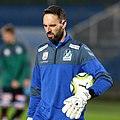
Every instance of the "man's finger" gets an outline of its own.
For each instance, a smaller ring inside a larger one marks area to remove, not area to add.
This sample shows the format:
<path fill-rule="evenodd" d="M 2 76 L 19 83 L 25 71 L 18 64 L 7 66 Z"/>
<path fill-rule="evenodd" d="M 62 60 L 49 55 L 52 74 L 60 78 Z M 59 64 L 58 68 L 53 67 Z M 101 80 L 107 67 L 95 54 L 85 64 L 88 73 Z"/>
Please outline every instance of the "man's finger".
<path fill-rule="evenodd" d="M 72 97 L 68 98 L 65 100 L 64 99 L 64 104 L 68 104 L 68 103 L 72 102 L 71 98 Z"/>
<path fill-rule="evenodd" d="M 83 108 L 79 108 L 81 109 L 78 109 L 75 115 L 75 119 L 79 119 L 83 110 Z"/>
<path fill-rule="evenodd" d="M 66 113 L 66 116 L 69 117 L 70 117 L 71 113 L 74 111 L 74 107 L 72 106 L 71 106 Z"/>
<path fill-rule="evenodd" d="M 67 103 L 69 104 L 67 104 L 62 108 L 62 112 L 65 113 L 66 113 L 71 106 L 71 104 Z"/>
<path fill-rule="evenodd" d="M 70 119 L 74 119 L 77 111 L 77 109 L 74 109 L 71 114 L 70 117 Z"/>

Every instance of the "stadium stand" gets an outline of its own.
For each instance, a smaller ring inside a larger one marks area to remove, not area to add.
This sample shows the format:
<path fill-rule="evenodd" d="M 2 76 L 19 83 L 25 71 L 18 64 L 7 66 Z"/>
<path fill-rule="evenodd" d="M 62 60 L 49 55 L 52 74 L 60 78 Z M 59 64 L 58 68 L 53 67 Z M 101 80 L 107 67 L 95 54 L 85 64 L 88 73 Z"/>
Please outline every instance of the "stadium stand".
<path fill-rule="evenodd" d="M 43 5 L 41 6 L 0 6 L 0 18 L 1 18 L 0 22 L 0 26 L 2 26 L 7 23 L 12 22 L 14 25 L 19 26 L 30 26 L 39 27 L 37 26 L 41 27 L 42 25 L 42 13 L 43 9 L 47 6 Z M 81 21 L 85 20 L 86 19 L 94 14 L 103 10 L 104 10 L 105 7 L 102 5 L 97 5 L 93 6 L 80 6 L 82 7 L 78 6 L 63 6 L 66 11 L 67 15 L 68 23 L 68 28 L 74 27 L 73 26 Z"/>
<path fill-rule="evenodd" d="M 120 58 L 120 13 L 120 2 L 116 4 L 99 13 L 76 25 L 71 29 L 71 31 L 73 34 L 74 38 L 85 43 L 91 47 L 95 54 L 102 62 L 111 74 L 113 78 L 114 81 L 116 81 L 120 82 L 120 73 L 119 75 L 120 67 L 120 62 L 119 64 Z"/>

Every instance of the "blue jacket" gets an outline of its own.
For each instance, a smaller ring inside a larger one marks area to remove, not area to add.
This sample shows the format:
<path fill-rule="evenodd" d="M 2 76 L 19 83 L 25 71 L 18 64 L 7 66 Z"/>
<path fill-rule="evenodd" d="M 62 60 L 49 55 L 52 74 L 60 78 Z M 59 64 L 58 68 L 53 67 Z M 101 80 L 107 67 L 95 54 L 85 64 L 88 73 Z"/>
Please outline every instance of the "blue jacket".
<path fill-rule="evenodd" d="M 68 35 L 67 35 L 64 41 L 65 42 L 59 42 L 58 46 L 57 47 L 49 41 L 48 42 L 44 44 L 39 46 L 37 53 L 36 60 L 34 67 L 31 86 L 31 93 L 29 106 L 28 113 L 28 117 L 32 117 L 33 119 L 34 120 L 70 120 L 63 112 L 62 114 L 63 101 L 67 98 L 71 96 L 72 96 L 72 94 L 70 90 L 70 83 L 73 77 L 77 74 L 81 72 L 85 72 L 90 74 L 93 75 L 96 81 L 93 86 L 89 88 L 89 90 L 93 90 L 92 97 L 98 96 L 104 92 L 110 87 L 112 86 L 112 80 L 111 78 L 105 69 L 97 59 L 88 47 L 84 44 L 74 40 Z M 81 116 L 79 120 L 84 120 L 84 114 L 85 108 Z"/>

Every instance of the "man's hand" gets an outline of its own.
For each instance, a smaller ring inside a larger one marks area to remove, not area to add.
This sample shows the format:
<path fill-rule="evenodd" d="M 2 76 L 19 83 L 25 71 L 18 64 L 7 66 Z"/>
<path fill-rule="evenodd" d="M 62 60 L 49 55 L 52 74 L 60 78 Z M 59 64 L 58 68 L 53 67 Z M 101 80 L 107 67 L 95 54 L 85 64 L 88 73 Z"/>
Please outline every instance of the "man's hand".
<path fill-rule="evenodd" d="M 91 95 L 90 95 L 88 90 L 84 89 L 84 90 L 78 93 L 77 93 L 73 96 L 69 98 L 64 101 L 65 106 L 62 108 L 62 112 L 66 114 L 66 116 L 70 118 L 71 119 L 79 119 L 84 108 L 87 103 L 87 100 L 91 98 Z"/>
<path fill-rule="evenodd" d="M 30 79 L 25 79 L 23 83 L 23 87 L 26 88 L 28 88 L 30 84 Z"/>
<path fill-rule="evenodd" d="M 17 80 L 12 80 L 11 85 L 13 89 L 18 89 L 20 86 Z"/>

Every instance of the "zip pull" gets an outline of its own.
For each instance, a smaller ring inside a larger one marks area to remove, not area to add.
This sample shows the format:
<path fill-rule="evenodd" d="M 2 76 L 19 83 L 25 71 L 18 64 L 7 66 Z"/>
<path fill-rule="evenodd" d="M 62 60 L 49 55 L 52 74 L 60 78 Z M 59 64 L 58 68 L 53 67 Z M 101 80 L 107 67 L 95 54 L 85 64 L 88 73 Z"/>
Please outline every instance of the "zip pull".
<path fill-rule="evenodd" d="M 58 46 L 54 47 L 56 48 L 55 51 L 54 62 L 54 64 L 56 64 L 56 60 L 57 50 Z"/>

